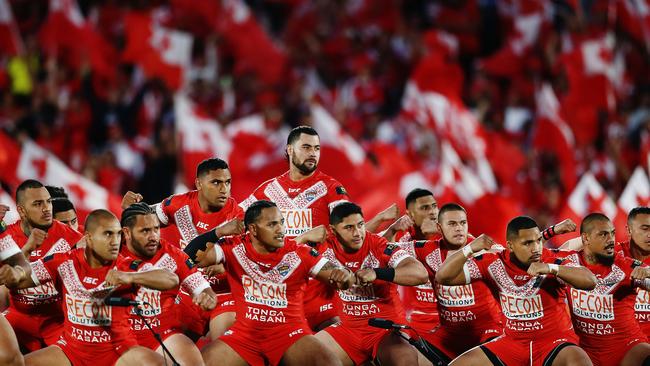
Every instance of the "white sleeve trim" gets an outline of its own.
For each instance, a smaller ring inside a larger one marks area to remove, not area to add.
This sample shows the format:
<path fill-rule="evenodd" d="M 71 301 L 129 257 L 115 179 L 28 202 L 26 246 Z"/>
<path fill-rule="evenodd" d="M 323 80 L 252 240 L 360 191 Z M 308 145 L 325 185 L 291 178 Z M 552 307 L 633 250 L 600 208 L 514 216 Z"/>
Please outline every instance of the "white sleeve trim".
<path fill-rule="evenodd" d="M 217 244 L 215 244 L 214 247 L 215 252 L 216 256 L 216 263 L 224 263 L 225 261 L 225 254 L 222 248 Z"/>
<path fill-rule="evenodd" d="M 470 284 L 472 280 L 470 270 L 466 262 L 463 266 L 463 270 L 465 278 L 465 284 Z"/>
<path fill-rule="evenodd" d="M 12 256 L 21 252 L 21 251 L 17 244 L 9 234 L 0 239 L 0 261 L 3 261 Z"/>
<path fill-rule="evenodd" d="M 154 205 L 155 211 L 158 217 L 158 218 L 163 225 L 168 225 L 169 223 L 169 219 L 167 215 L 166 215 L 162 206 L 162 203 L 158 203 Z"/>
<path fill-rule="evenodd" d="M 245 212 L 247 209 L 250 205 L 258 200 L 254 195 L 255 194 L 251 194 L 250 196 L 243 201 L 239 203 L 239 205 Z"/>
<path fill-rule="evenodd" d="M 410 258 L 416 259 L 407 252 L 409 251 L 399 248 L 396 252 L 392 254 L 388 263 L 389 268 L 390 267 L 395 268 L 405 259 Z"/>
<path fill-rule="evenodd" d="M 52 279 L 49 272 L 46 268 L 42 260 L 37 260 L 37 261 L 30 263 L 32 270 L 31 276 L 35 284 L 39 285 L 43 283 L 51 281 Z"/>
<path fill-rule="evenodd" d="M 200 272 L 195 272 L 185 278 L 181 285 L 184 290 L 189 293 L 194 297 L 196 296 L 206 289 L 210 287 L 210 285 Z"/>
<path fill-rule="evenodd" d="M 330 261 L 322 256 L 319 261 L 311 268 L 310 272 L 309 272 L 312 277 L 316 277 L 323 267 L 324 266 Z"/>

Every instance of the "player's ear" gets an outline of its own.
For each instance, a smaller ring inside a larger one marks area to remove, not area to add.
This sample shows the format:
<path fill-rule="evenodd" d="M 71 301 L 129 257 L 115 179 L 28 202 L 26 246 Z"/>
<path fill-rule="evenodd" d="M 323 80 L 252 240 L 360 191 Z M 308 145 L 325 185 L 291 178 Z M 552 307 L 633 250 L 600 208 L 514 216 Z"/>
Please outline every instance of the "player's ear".
<path fill-rule="evenodd" d="M 22 205 L 18 204 L 17 203 L 16 208 L 18 213 L 21 218 L 26 216 L 26 211 L 24 207 Z"/>
<path fill-rule="evenodd" d="M 506 244 L 509 250 L 512 251 L 513 251 L 513 245 L 511 241 L 506 241 Z"/>
<path fill-rule="evenodd" d="M 198 191 L 202 190 L 201 189 L 201 183 L 199 178 L 197 177 L 195 180 L 195 186 Z"/>

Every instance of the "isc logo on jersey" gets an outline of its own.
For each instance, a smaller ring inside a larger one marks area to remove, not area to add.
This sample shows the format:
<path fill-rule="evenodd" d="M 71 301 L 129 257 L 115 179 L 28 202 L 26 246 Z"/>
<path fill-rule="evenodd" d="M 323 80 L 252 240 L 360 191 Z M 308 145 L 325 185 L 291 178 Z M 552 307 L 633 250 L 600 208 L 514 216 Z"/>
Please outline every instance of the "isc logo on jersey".
<path fill-rule="evenodd" d="M 475 305 L 475 299 L 472 285 L 452 286 L 437 285 L 437 294 L 439 303 L 443 306 L 450 307 L 460 307 Z"/>
<path fill-rule="evenodd" d="M 72 323 L 85 326 L 110 326 L 112 317 L 112 309 L 110 306 L 104 305 L 102 299 L 79 298 L 66 294 L 65 299 L 67 307 L 67 312 L 68 318 Z"/>
<path fill-rule="evenodd" d="M 635 311 L 640 312 L 650 312 L 650 294 L 648 291 L 638 288 L 637 289 L 637 294 L 635 304 Z"/>
<path fill-rule="evenodd" d="M 522 297 L 503 293 L 499 295 L 503 314 L 509 319 L 516 320 L 529 320 L 542 318 L 544 314 L 543 311 L 542 300 L 540 295 L 535 295 L 528 297 Z"/>
<path fill-rule="evenodd" d="M 286 293 L 286 284 L 282 283 L 282 284 L 267 282 L 259 282 L 246 275 L 242 275 L 242 284 L 244 291 L 244 297 L 247 302 L 277 308 L 286 308 L 288 304 Z"/>
<path fill-rule="evenodd" d="M 312 213 L 311 209 L 293 209 L 289 210 L 282 210 L 282 214 L 285 220 L 285 234 L 288 236 L 297 236 L 305 232 L 309 231 L 312 227 Z"/>
<path fill-rule="evenodd" d="M 136 300 L 144 304 L 141 307 L 143 315 L 149 317 L 160 315 L 162 311 L 161 304 L 160 296 L 161 292 L 157 290 L 154 290 L 146 288 L 141 288 L 137 294 Z M 134 308 L 131 311 L 132 314 L 136 314 Z"/>
<path fill-rule="evenodd" d="M 575 315 L 585 318 L 603 321 L 614 320 L 614 313 L 613 296 L 610 294 L 599 294 L 572 288 L 570 290 L 570 294 L 572 302 L 572 310 Z"/>

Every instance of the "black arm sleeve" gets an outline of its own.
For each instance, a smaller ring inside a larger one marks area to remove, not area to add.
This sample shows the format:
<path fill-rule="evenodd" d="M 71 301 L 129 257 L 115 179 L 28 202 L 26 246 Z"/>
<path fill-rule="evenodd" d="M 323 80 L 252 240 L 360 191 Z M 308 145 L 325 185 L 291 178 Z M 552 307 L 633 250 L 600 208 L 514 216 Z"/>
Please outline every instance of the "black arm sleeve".
<path fill-rule="evenodd" d="M 184 251 L 192 260 L 196 260 L 196 255 L 199 250 L 205 250 L 207 246 L 207 243 L 216 243 L 219 239 L 216 234 L 216 230 L 212 229 L 198 236 L 192 240 L 188 244 L 185 248 Z"/>

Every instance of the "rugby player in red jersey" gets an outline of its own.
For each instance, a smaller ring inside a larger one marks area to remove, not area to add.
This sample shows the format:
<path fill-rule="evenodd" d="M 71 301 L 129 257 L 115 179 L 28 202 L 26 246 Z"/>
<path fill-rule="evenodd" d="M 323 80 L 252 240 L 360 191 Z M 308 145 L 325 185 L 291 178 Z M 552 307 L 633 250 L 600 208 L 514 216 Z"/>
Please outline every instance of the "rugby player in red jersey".
<path fill-rule="evenodd" d="M 276 365 L 280 363 L 287 365 L 339 365 L 337 358 L 313 336 L 310 328 L 305 319 L 302 306 L 305 286 L 310 276 L 323 282 L 332 284 L 340 288 L 347 288 L 356 282 L 350 271 L 327 260 L 314 248 L 297 243 L 284 235 L 284 219 L 278 207 L 272 202 L 261 200 L 250 205 L 245 214 L 246 234 L 221 238 L 212 250 L 202 253 L 207 244 L 198 238 L 189 244 L 185 251 L 192 257 L 196 256 L 201 265 L 224 262 L 237 310 L 236 322 L 225 334 L 202 350 L 207 365 Z"/>
<path fill-rule="evenodd" d="M 627 219 L 627 231 L 629 240 L 619 244 L 619 248 L 624 255 L 640 261 L 646 266 L 650 265 L 650 207 L 641 206 L 633 209 L 629 212 Z M 637 296 L 635 304 L 635 316 L 645 334 L 650 337 L 650 292 L 642 288 L 637 288 Z"/>
<path fill-rule="evenodd" d="M 209 284 L 199 272 L 194 268 L 194 264 L 183 251 L 160 238 L 160 225 L 155 212 L 149 205 L 141 202 L 131 205 L 122 212 L 121 221 L 123 232 L 124 244 L 121 249 L 122 256 L 137 260 L 141 272 L 156 268 L 165 269 L 177 275 L 182 288 L 205 310 L 212 310 L 215 305 L 215 295 Z M 142 314 L 153 330 L 160 334 L 161 339 L 177 361 L 184 365 L 203 365 L 203 360 L 199 350 L 190 339 L 183 335 L 180 329 L 180 322 L 174 302 L 179 290 L 179 286 L 164 292 L 143 287 L 137 291 L 136 300 L 143 303 Z M 140 316 L 132 310 L 129 319 L 130 327 L 139 344 L 162 354 L 163 350 Z"/>
<path fill-rule="evenodd" d="M 178 276 L 166 270 L 154 269 L 144 272 L 132 272 L 138 269 L 140 263 L 119 256 L 121 229 L 118 219 L 110 211 L 100 209 L 89 213 L 85 225 L 86 246 L 63 253 L 55 253 L 33 263 L 32 276 L 24 277 L 12 270 L 13 278 L 3 283 L 11 288 L 23 288 L 32 287 L 41 283 L 53 282 L 63 298 L 64 327 L 60 338 L 55 344 L 31 353 L 25 356 L 25 364 L 30 365 L 90 365 L 94 366 L 111 365 L 164 365 L 163 357 L 148 349 L 140 346 L 129 329 L 127 307 L 116 307 L 103 303 L 107 297 L 124 296 L 132 299 L 139 285 L 165 291 L 178 285 Z"/>
<path fill-rule="evenodd" d="M 228 165 L 223 159 L 211 158 L 203 161 L 198 165 L 195 182 L 196 190 L 181 194 L 173 195 L 162 202 L 154 205 L 155 210 L 162 227 L 169 226 L 176 226 L 178 236 L 161 236 L 173 244 L 180 237 L 180 248 L 184 250 L 184 246 L 199 235 L 213 230 L 232 221 L 235 225 L 243 219 L 243 210 L 231 196 L 231 175 Z M 211 267 L 205 270 L 206 278 L 218 295 L 217 306 L 209 313 L 192 303 L 192 297 L 188 294 L 181 292 L 178 310 L 184 321 L 183 327 L 191 332 L 192 336 L 196 337 L 204 334 L 208 325 L 212 339 L 218 338 L 234 321 L 235 309 L 225 275 L 211 275 L 215 273 L 222 272 L 222 268 Z M 123 209 L 143 199 L 142 195 L 132 192 L 127 192 L 122 201 Z M 240 231 L 244 228 L 239 223 Z"/>
<path fill-rule="evenodd" d="M 25 277 L 31 276 L 31 267 L 19 248 L 13 240 L 0 239 L 0 284 L 12 283 L 11 281 L 19 282 Z M 0 315 L 0 364 L 11 366 L 21 366 L 25 364 L 14 332 L 10 324 L 3 315 Z"/>
<path fill-rule="evenodd" d="M 398 365 L 417 365 L 417 351 L 398 336 L 387 330 L 379 330 L 368 325 L 369 319 L 380 317 L 403 323 L 405 318 L 402 306 L 397 295 L 397 284 L 411 286 L 423 284 L 428 278 L 425 267 L 397 245 L 389 244 L 385 238 L 366 231 L 363 215 L 360 206 L 350 202 L 345 202 L 334 207 L 330 215 L 330 226 L 333 234 L 318 247 L 329 260 L 352 270 L 357 278 L 357 286 L 337 292 L 342 305 L 340 312 L 341 322 L 330 326 L 319 332 L 316 336 L 334 352 L 344 365 L 360 364 L 371 361 L 376 357 L 381 364 Z"/>
<path fill-rule="evenodd" d="M 468 351 L 454 360 L 453 365 L 483 365 L 487 364 L 528 365 L 591 365 L 586 352 L 577 346 L 578 339 L 573 330 L 565 302 L 565 283 L 575 288 L 589 290 L 596 286 L 596 278 L 589 270 L 568 261 L 556 264 L 557 255 L 543 247 L 543 236 L 534 220 L 525 216 L 518 216 L 509 222 L 506 229 L 507 249 L 498 253 L 484 253 L 470 259 L 477 252 L 490 249 L 495 243 L 488 237 L 481 235 L 461 250 L 449 256 L 438 270 L 435 280 L 441 285 L 458 286 L 481 280 L 498 295 L 504 317 L 504 335 Z"/>
<path fill-rule="evenodd" d="M 405 206 L 407 210 L 407 214 L 398 219 L 384 231 L 383 236 L 390 241 L 400 242 L 400 246 L 414 256 L 414 240 L 435 240 L 440 238 L 439 229 L 437 224 L 438 216 L 438 204 L 433 195 L 429 190 L 417 188 L 409 192 L 405 199 Z M 408 324 L 419 332 L 428 332 L 435 328 L 440 323 L 436 301 L 436 297 L 430 281 L 422 285 L 414 286 L 399 286 L 398 291 L 405 308 Z M 419 355 L 421 364 L 426 364 L 425 360 Z"/>
<path fill-rule="evenodd" d="M 26 180 L 19 185 L 16 191 L 17 210 L 21 219 L 13 224 L 9 225 L 4 232 L 0 234 L 0 240 L 14 243 L 20 248 L 27 259 L 32 262 L 54 253 L 67 252 L 81 239 L 82 235 L 68 226 L 53 219 L 52 214 L 52 201 L 48 190 L 39 182 L 35 180 Z M 15 332 L 19 343 L 30 352 L 55 343 L 58 339 L 62 330 L 63 318 L 61 311 L 61 296 L 52 283 L 48 283 L 32 288 L 10 290 L 10 305 L 5 314 L 6 318 L 12 326 Z"/>
<path fill-rule="evenodd" d="M 580 345 L 587 353 L 595 366 L 616 365 L 640 365 L 650 360 L 650 346 L 647 342 L 647 338 L 634 318 L 634 305 L 636 298 L 636 287 L 650 286 L 650 268 L 641 266 L 641 262 L 616 252 L 614 227 L 609 218 L 600 213 L 591 213 L 584 218 L 580 227 L 583 249 L 568 257 L 573 261 L 585 266 L 595 274 L 598 280 L 596 288 L 589 291 L 570 288 L 568 292 L 569 305 L 575 330 L 580 339 Z"/>
<path fill-rule="evenodd" d="M 289 162 L 289 170 L 285 173 L 263 183 L 240 205 L 245 209 L 255 201 L 262 199 L 274 202 L 281 211 L 285 219 L 286 235 L 290 237 L 295 237 L 306 232 L 319 225 L 329 225 L 329 214 L 332 208 L 338 204 L 349 200 L 346 190 L 337 180 L 317 170 L 320 157 L 320 140 L 316 130 L 307 126 L 298 126 L 288 134 L 286 152 Z M 312 330 L 319 330 L 335 322 L 337 313 L 333 299 L 334 292 L 329 288 L 315 281 L 311 281 L 306 290 L 304 308 L 306 317 Z"/>

